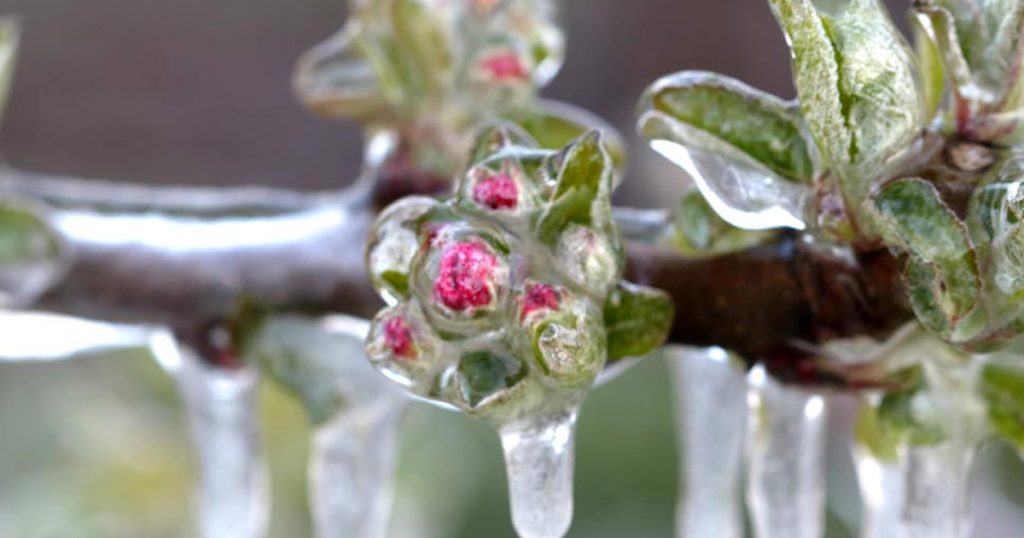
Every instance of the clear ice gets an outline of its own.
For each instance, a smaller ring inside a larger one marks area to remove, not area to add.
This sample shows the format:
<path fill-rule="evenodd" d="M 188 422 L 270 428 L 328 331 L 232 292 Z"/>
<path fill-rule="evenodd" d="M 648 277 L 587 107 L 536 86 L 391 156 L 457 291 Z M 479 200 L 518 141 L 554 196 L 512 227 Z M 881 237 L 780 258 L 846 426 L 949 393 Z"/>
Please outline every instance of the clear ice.
<path fill-rule="evenodd" d="M 670 367 L 675 400 L 676 431 L 680 461 L 680 488 L 676 513 L 676 537 L 681 538 L 699 538 L 703 537 L 740 538 L 743 534 L 743 515 L 740 490 L 742 480 L 743 454 L 747 412 L 746 389 L 747 383 L 744 368 L 725 351 L 719 348 L 698 349 L 672 345 L 663 348 Z"/>
<path fill-rule="evenodd" d="M 901 441 L 895 448 L 894 457 L 877 455 L 861 442 L 854 442 L 853 452 L 864 512 L 862 538 L 966 538 L 970 530 L 969 490 L 972 465 L 980 443 L 987 437 L 984 404 L 976 398 L 974 380 L 977 373 L 976 364 L 945 359 L 951 353 L 939 351 L 923 361 L 925 388 L 914 397 L 912 412 L 935 424 L 941 425 L 943 439 L 933 443 L 915 443 L 909 440 Z M 910 349 L 902 351 L 905 355 L 921 351 Z M 876 403 L 880 395 L 869 395 Z M 945 349 L 944 344 L 934 342 Z"/>
<path fill-rule="evenodd" d="M 571 524 L 573 511 L 573 475 L 577 409 L 574 405 L 563 411 L 542 416 L 533 416 L 499 426 L 499 431 L 506 464 L 506 469 L 513 524 L 520 538 L 560 538 L 566 534 Z"/>
<path fill-rule="evenodd" d="M 681 168 L 689 174 L 711 207 L 728 223 L 741 229 L 758 230 L 779 228 L 804 229 L 804 207 L 806 196 L 806 188 L 781 178 L 762 166 L 733 161 L 721 155 L 696 149 L 668 140 L 660 139 L 649 142 L 652 148 Z"/>
<path fill-rule="evenodd" d="M 747 451 L 748 479 L 746 497 L 755 534 L 760 538 L 820 538 L 824 531 L 824 498 L 825 492 L 824 467 L 827 402 L 823 396 L 785 386 L 771 378 L 762 366 L 757 366 L 749 373 L 749 419 Z"/>
<path fill-rule="evenodd" d="M 863 519 L 862 538 L 965 538 L 970 530 L 968 502 L 970 470 L 974 454 L 974 447 L 955 442 L 945 442 L 934 446 L 902 446 L 895 461 L 879 460 L 861 447 L 855 448 L 854 455 L 863 505 Z"/>
<path fill-rule="evenodd" d="M 370 366 L 364 349 L 369 323 L 365 320 L 336 314 L 322 320 L 291 316 L 277 316 L 265 322 L 249 350 L 266 367 L 266 372 L 299 393 L 315 426 L 308 478 L 310 503 L 316 534 L 319 538 L 384 538 L 387 534 L 394 487 L 394 468 L 397 455 L 400 419 L 410 399 Z"/>
<path fill-rule="evenodd" d="M 154 347 L 158 360 L 174 374 L 184 403 L 199 466 L 198 533 L 204 538 L 257 538 L 265 536 L 269 517 L 269 480 L 260 427 L 258 399 L 259 373 L 251 367 L 232 370 L 210 366 L 189 349 L 170 340 L 172 336 L 165 334 L 154 337 Z"/>

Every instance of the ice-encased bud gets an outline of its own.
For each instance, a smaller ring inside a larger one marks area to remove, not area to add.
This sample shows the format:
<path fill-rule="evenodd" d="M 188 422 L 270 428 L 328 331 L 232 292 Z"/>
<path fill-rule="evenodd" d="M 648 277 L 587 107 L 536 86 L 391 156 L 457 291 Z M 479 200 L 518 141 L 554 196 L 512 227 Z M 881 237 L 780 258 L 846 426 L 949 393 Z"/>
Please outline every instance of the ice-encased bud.
<path fill-rule="evenodd" d="M 469 335 L 499 325 L 506 314 L 511 272 L 504 254 L 499 249 L 508 249 L 493 234 L 465 228 L 458 224 L 451 224 L 429 234 L 413 266 L 414 293 L 425 299 L 421 304 L 428 320 L 442 333 L 454 335 Z"/>
<path fill-rule="evenodd" d="M 372 321 L 366 349 L 372 364 L 389 378 L 407 387 L 420 387 L 422 391 L 432 382 L 438 366 L 438 360 L 441 346 L 436 336 L 414 304 L 405 303 L 382 310 Z"/>
<path fill-rule="evenodd" d="M 569 297 L 555 305 L 552 296 L 546 293 L 543 284 L 527 288 L 523 310 L 526 328 L 530 332 L 534 358 L 551 378 L 566 386 L 589 383 L 603 367 L 606 354 L 606 336 L 600 311 L 594 311 L 590 303 Z M 535 303 L 543 300 L 541 306 Z"/>
<path fill-rule="evenodd" d="M 590 227 L 572 224 L 559 238 L 557 249 L 559 253 L 560 268 L 566 278 L 596 294 L 607 294 L 617 281 L 623 269 L 621 254 L 607 235 L 599 233 Z"/>
<path fill-rule="evenodd" d="M 366 249 L 366 263 L 372 283 L 388 304 L 395 304 L 408 296 L 409 276 L 414 255 L 419 243 L 417 228 L 419 220 L 439 203 L 434 198 L 415 196 L 403 199 L 388 207 L 378 218 L 370 233 Z"/>

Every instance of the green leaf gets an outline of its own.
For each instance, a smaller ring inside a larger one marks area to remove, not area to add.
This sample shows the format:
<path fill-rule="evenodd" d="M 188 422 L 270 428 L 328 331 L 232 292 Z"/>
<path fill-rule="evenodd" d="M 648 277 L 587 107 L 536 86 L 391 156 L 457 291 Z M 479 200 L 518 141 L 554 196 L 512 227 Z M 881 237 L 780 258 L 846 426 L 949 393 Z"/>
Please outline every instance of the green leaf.
<path fill-rule="evenodd" d="M 842 187 L 848 202 L 857 203 L 864 199 L 872 183 L 885 164 L 914 140 L 924 123 L 924 98 L 918 78 L 919 72 L 912 52 L 877 0 L 837 0 L 832 2 L 805 0 L 769 0 L 788 39 L 794 59 L 794 77 L 802 111 L 809 128 L 824 156 L 840 171 Z"/>
<path fill-rule="evenodd" d="M 933 39 L 929 38 L 929 31 L 918 17 L 912 17 L 914 41 L 921 73 L 922 85 L 926 111 L 925 118 L 928 121 L 936 116 L 942 103 L 944 97 L 946 85 L 946 72 L 941 51 Z"/>
<path fill-rule="evenodd" d="M 554 244 L 561 233 L 572 223 L 587 225 L 591 224 L 593 211 L 603 209 L 594 203 L 602 193 L 607 197 L 611 186 L 612 174 L 612 161 L 604 146 L 600 131 L 590 131 L 574 141 L 554 158 L 558 165 L 556 184 L 550 201 L 538 219 L 537 227 L 539 239 L 548 244 Z M 606 205 L 611 202 L 605 198 L 602 203 Z"/>
<path fill-rule="evenodd" d="M 615 360 L 625 357 L 636 357 L 648 354 L 666 341 L 674 318 L 674 305 L 669 295 L 662 291 L 622 281 L 611 293 L 604 306 L 604 318 L 607 334 L 607 346 L 608 360 Z"/>
<path fill-rule="evenodd" d="M 983 184 L 973 191 L 968 209 L 967 222 L 974 244 L 978 245 L 979 259 L 983 261 L 988 310 L 991 320 L 992 329 L 998 330 L 1011 324 L 1024 307 L 1024 228 L 1020 225 L 1024 214 L 1024 158 L 1013 153 L 991 171 Z"/>
<path fill-rule="evenodd" d="M 538 148 L 538 142 L 519 126 L 508 122 L 497 122 L 482 128 L 475 140 L 469 161 L 471 165 L 487 160 L 506 149 L 515 147 L 524 148 Z"/>
<path fill-rule="evenodd" d="M 441 11 L 432 9 L 422 0 L 393 0 L 391 7 L 396 41 L 400 50 L 399 54 L 415 61 L 415 70 L 428 91 L 436 91 L 443 87 L 452 70 L 452 46 Z"/>
<path fill-rule="evenodd" d="M 478 351 L 465 354 L 461 358 L 457 367 L 459 386 L 462 396 L 471 407 L 476 408 L 488 398 L 510 388 L 523 379 L 527 373 L 526 364 L 514 358 L 499 355 L 486 351 Z"/>
<path fill-rule="evenodd" d="M 26 265 L 55 260 L 62 255 L 63 245 L 48 223 L 37 212 L 11 201 L 0 201 L 0 267 Z"/>
<path fill-rule="evenodd" d="M 1021 30 L 1024 19 L 1024 2 L 1017 0 L 990 0 L 982 2 L 969 2 L 962 0 L 936 0 L 936 4 L 950 13 L 955 24 L 957 43 L 969 69 L 974 87 L 972 97 L 997 110 L 1006 110 L 1006 101 L 1019 83 L 1022 51 L 1020 46 Z M 984 95 L 976 95 L 980 90 Z"/>
<path fill-rule="evenodd" d="M 879 419 L 877 409 L 873 406 L 866 402 L 862 402 L 858 414 L 854 427 L 854 435 L 856 440 L 867 448 L 876 459 L 887 462 L 895 462 L 898 457 L 899 437 L 891 429 L 884 427 Z"/>
<path fill-rule="evenodd" d="M 760 243 L 775 235 L 773 232 L 761 230 L 745 230 L 732 226 L 718 215 L 699 191 L 689 191 L 681 200 L 673 221 L 673 245 L 682 253 L 689 256 L 698 256 L 719 255 L 745 249 Z"/>
<path fill-rule="evenodd" d="M 1003 364 L 988 363 L 983 366 L 979 381 L 979 391 L 987 406 L 989 421 L 995 431 L 1016 446 L 1018 450 L 1024 450 L 1024 369 Z"/>
<path fill-rule="evenodd" d="M 512 116 L 515 122 L 535 139 L 541 148 L 554 149 L 562 148 L 577 138 L 590 131 L 597 130 L 601 131 L 605 146 L 617 171 L 621 172 L 625 165 L 626 157 L 625 143 L 616 129 L 595 114 L 568 103 L 550 100 L 541 100 L 519 115 Z"/>
<path fill-rule="evenodd" d="M 888 431 L 890 436 L 912 445 L 930 445 L 939 443 L 947 437 L 941 423 L 937 423 L 932 416 L 931 419 L 920 417 L 915 411 L 914 402 L 916 398 L 928 398 L 923 381 L 919 381 L 916 385 L 906 390 L 886 394 L 882 399 L 877 409 L 878 421 L 882 429 Z"/>
<path fill-rule="evenodd" d="M 903 276 L 915 311 L 922 322 L 930 329 L 946 337 L 954 336 L 956 327 L 976 306 L 981 285 L 975 251 L 965 226 L 943 202 L 934 186 L 921 178 L 905 178 L 888 183 L 876 192 L 871 200 L 879 232 L 891 247 L 905 250 L 909 256 Z"/>
<path fill-rule="evenodd" d="M 2 118 L 11 88 L 20 35 L 20 26 L 14 17 L 0 17 L 0 118 Z"/>
<path fill-rule="evenodd" d="M 989 172 L 980 185 L 972 191 L 966 220 L 975 244 L 983 251 L 992 243 L 1019 225 L 1024 215 L 1024 156 L 1015 153 L 1007 156 Z"/>
<path fill-rule="evenodd" d="M 696 71 L 686 71 L 662 78 L 646 91 L 640 105 L 640 113 L 659 112 L 694 129 L 705 133 L 708 137 L 690 137 L 679 142 L 698 149 L 714 152 L 742 153 L 742 158 L 756 162 L 784 178 L 807 183 L 813 178 L 814 169 L 807 142 L 803 136 L 798 118 L 786 103 L 776 97 L 750 87 L 739 81 L 718 74 Z M 675 130 L 685 134 L 687 130 Z M 707 143 L 711 138 L 716 143 Z"/>

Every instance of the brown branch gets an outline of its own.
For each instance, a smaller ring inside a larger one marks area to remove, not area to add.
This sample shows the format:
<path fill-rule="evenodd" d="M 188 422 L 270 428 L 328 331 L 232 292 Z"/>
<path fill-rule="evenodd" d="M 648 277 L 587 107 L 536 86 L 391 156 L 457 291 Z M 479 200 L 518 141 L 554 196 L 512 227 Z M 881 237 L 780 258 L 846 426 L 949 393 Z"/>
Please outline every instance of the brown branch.
<path fill-rule="evenodd" d="M 5 169 L 0 172 L 0 195 L 26 197 L 52 206 L 51 222 L 74 253 L 67 274 L 32 307 L 95 319 L 166 324 L 187 335 L 227 320 L 243 300 L 280 311 L 340 312 L 370 318 L 381 304 L 368 283 L 363 266 L 363 243 L 379 202 L 373 189 L 364 183 L 343 193 L 304 194 L 270 189 L 190 189 L 134 186 L 48 177 Z M 897 260 L 881 250 L 854 257 L 818 247 L 795 235 L 783 235 L 779 240 L 737 253 L 703 259 L 687 258 L 634 241 L 628 241 L 627 279 L 664 289 L 674 297 L 678 313 L 670 340 L 681 344 L 723 346 L 755 359 L 792 352 L 795 344 L 820 343 L 831 338 L 885 334 L 912 318 L 897 276 Z M 616 214 L 626 238 L 648 237 L 665 223 L 664 212 L 621 209 Z"/>

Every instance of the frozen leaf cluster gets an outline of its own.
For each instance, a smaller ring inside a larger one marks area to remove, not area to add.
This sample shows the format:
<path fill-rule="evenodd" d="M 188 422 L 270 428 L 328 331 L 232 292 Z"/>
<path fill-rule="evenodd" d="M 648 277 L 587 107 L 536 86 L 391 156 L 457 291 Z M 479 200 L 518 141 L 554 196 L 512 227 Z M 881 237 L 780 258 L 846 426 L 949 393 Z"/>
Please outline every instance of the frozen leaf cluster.
<path fill-rule="evenodd" d="M 366 127 L 368 136 L 388 140 L 386 151 L 368 153 L 368 166 L 381 182 L 395 173 L 446 181 L 462 168 L 475 131 L 489 122 L 504 119 L 518 124 L 546 148 L 558 148 L 591 129 L 601 129 L 617 165 L 624 159 L 623 143 L 610 126 L 594 115 L 569 104 L 539 98 L 537 90 L 553 78 L 562 64 L 565 40 L 557 24 L 556 3 L 551 0 L 350 0 L 350 18 L 340 32 L 301 57 L 293 82 L 298 97 L 311 111 L 327 117 L 359 120 Z"/>
<path fill-rule="evenodd" d="M 406 198 L 384 211 L 373 228 L 366 255 L 372 283 L 390 305 L 375 316 L 366 348 L 373 364 L 386 375 L 421 396 L 450 404 L 471 414 L 505 422 L 545 407 L 576 399 L 591 385 L 607 359 L 646 353 L 663 342 L 672 319 L 671 301 L 662 293 L 621 282 L 623 263 L 622 246 L 611 215 L 610 198 L 614 177 L 612 160 L 599 132 L 589 132 L 558 151 L 538 149 L 537 143 L 517 128 L 505 125 L 486 130 L 479 138 L 468 168 L 458 181 L 455 198 L 445 202 L 423 197 Z"/>

